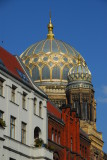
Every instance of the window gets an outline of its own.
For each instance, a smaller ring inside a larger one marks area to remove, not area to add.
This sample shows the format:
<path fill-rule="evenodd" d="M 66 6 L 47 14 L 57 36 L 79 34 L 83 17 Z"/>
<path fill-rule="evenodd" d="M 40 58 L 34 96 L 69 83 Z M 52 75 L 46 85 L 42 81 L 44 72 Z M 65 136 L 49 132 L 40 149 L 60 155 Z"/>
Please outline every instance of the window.
<path fill-rule="evenodd" d="M 58 144 L 60 144 L 60 131 L 58 134 Z"/>
<path fill-rule="evenodd" d="M 83 105 L 82 116 L 83 119 L 87 120 L 87 102 L 83 102 Z"/>
<path fill-rule="evenodd" d="M 53 142 L 54 140 L 54 129 L 52 127 L 52 133 L 51 136 Z"/>
<path fill-rule="evenodd" d="M 34 103 L 33 101 L 34 105 L 34 114 L 36 114 L 36 107 L 37 101 L 35 97 L 34 99 Z"/>
<path fill-rule="evenodd" d="M 82 155 L 84 158 L 84 146 L 82 146 Z"/>
<path fill-rule="evenodd" d="M 4 112 L 0 110 L 0 119 L 4 120 L 3 119 L 3 114 Z"/>
<path fill-rule="evenodd" d="M 80 116 L 80 106 L 78 101 L 75 101 L 74 104 L 74 108 L 76 108 L 78 116 Z"/>
<path fill-rule="evenodd" d="M 40 100 L 39 105 L 39 116 L 42 117 L 42 102 Z"/>
<path fill-rule="evenodd" d="M 39 127 L 36 127 L 34 130 L 34 139 L 39 138 L 39 135 L 41 131 Z"/>
<path fill-rule="evenodd" d="M 54 152 L 53 155 L 53 160 L 59 160 L 60 158 L 57 152 Z"/>
<path fill-rule="evenodd" d="M 12 85 L 11 96 L 11 101 L 14 102 L 15 102 L 15 94 L 16 86 Z"/>
<path fill-rule="evenodd" d="M 71 152 L 72 150 L 72 137 L 71 139 Z"/>
<path fill-rule="evenodd" d="M 99 158 L 98 154 L 96 153 L 94 153 L 94 160 L 98 160 Z"/>
<path fill-rule="evenodd" d="M 40 76 L 38 67 L 36 65 L 32 70 L 32 77 L 33 81 L 38 80 L 40 80 Z"/>
<path fill-rule="evenodd" d="M 22 100 L 22 108 L 25 109 L 26 109 L 26 98 L 27 94 L 24 92 L 23 91 Z"/>
<path fill-rule="evenodd" d="M 17 160 L 12 158 L 11 158 L 8 160 Z"/>
<path fill-rule="evenodd" d="M 50 79 L 50 71 L 48 67 L 49 66 L 44 66 L 42 70 L 42 79 Z"/>
<path fill-rule="evenodd" d="M 85 157 L 87 160 L 87 148 L 85 148 Z"/>
<path fill-rule="evenodd" d="M 11 116 L 10 119 L 10 136 L 11 138 L 15 138 L 15 117 Z"/>
<path fill-rule="evenodd" d="M 21 142 L 25 144 L 26 144 L 26 123 L 22 122 L 21 127 Z"/>
<path fill-rule="evenodd" d="M 81 154 L 81 144 L 80 146 L 80 156 Z"/>
<path fill-rule="evenodd" d="M 52 79 L 60 79 L 60 69 L 57 65 L 57 67 L 54 67 L 52 71 Z"/>
<path fill-rule="evenodd" d="M 57 144 L 57 131 L 55 131 L 55 141 Z"/>
<path fill-rule="evenodd" d="M 3 96 L 3 82 L 0 78 L 0 95 Z"/>

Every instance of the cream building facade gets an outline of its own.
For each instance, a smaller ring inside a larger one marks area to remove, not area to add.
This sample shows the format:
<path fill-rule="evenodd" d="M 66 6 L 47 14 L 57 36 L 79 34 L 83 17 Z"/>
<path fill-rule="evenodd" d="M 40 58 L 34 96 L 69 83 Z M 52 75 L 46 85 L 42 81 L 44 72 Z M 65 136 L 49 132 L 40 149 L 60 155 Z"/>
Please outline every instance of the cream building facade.
<path fill-rule="evenodd" d="M 6 62 L 0 55 L 0 160 L 26 160 L 30 159 L 32 160 L 37 159 L 42 160 L 47 159 L 52 160 L 53 158 L 53 153 L 43 147 L 37 148 L 33 145 L 35 145 L 35 140 L 36 136 L 42 139 L 43 143 L 47 144 L 48 137 L 48 133 L 47 108 L 47 96 L 39 89 L 33 84 L 24 67 L 20 60 L 20 58 L 10 55 L 10 60 L 11 58 L 15 60 L 15 62 L 11 61 L 11 65 L 13 68 L 9 70 L 9 66 L 8 61 Z M 4 56 L 8 56 L 9 58 L 9 53 L 7 53 L 4 49 L 0 48 L 0 54 L 4 54 Z M 11 72 L 14 68 L 15 69 L 17 73 L 17 75 Z M 14 65 L 12 63 L 16 63 L 17 61 L 17 65 L 12 66 Z"/>

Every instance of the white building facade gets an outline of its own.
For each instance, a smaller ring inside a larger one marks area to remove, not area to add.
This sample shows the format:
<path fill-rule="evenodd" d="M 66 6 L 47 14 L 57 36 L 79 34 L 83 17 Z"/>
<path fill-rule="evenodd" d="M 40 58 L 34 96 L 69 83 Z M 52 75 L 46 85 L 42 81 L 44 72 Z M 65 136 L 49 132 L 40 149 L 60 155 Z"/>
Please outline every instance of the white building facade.
<path fill-rule="evenodd" d="M 28 76 L 19 59 L 15 57 L 20 65 L 24 71 L 25 74 L 22 74 L 21 78 L 25 75 L 26 80 L 20 79 L 12 75 L 10 71 L 1 65 L 0 66 L 0 160 L 28 160 L 28 159 L 32 160 L 37 159 L 42 160 L 46 159 L 51 160 L 53 159 L 53 153 L 43 147 L 35 147 L 35 139 L 42 139 L 43 143 L 47 144 L 48 136 L 48 130 L 47 109 L 47 96 L 33 84 L 29 76 Z M 17 69 L 18 74 L 22 73 Z M 4 61 L 1 58 L 2 62 Z M 6 66 L 4 63 L 2 64 Z"/>

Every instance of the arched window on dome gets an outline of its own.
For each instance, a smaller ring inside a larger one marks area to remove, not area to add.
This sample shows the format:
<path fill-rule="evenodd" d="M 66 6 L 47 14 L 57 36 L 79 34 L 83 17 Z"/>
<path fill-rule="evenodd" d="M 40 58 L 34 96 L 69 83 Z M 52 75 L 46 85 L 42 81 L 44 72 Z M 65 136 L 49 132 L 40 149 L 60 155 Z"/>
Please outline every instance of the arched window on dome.
<path fill-rule="evenodd" d="M 60 68 L 57 66 L 53 68 L 52 73 L 52 79 L 60 79 Z"/>
<path fill-rule="evenodd" d="M 63 75 L 62 79 L 65 80 L 67 80 L 68 72 L 69 72 L 69 68 L 65 66 L 63 70 Z"/>
<path fill-rule="evenodd" d="M 32 77 L 33 81 L 38 80 L 40 80 L 40 76 L 38 67 L 36 65 L 32 70 Z"/>
<path fill-rule="evenodd" d="M 42 70 L 42 77 L 43 81 L 45 79 L 50 79 L 50 71 L 48 66 L 44 66 Z"/>

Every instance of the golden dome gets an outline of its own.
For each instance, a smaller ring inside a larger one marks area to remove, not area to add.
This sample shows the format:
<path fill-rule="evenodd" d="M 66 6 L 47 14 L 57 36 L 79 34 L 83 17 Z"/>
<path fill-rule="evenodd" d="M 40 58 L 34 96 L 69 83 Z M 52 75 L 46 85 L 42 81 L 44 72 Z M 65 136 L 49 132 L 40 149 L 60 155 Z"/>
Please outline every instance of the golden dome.
<path fill-rule="evenodd" d="M 87 65 L 82 63 L 80 56 L 79 54 L 78 59 L 77 65 L 76 63 L 69 71 L 68 74 L 68 78 L 69 82 L 71 82 L 76 81 L 74 82 L 79 81 L 86 81 L 91 83 L 91 72 L 89 70 Z"/>
<path fill-rule="evenodd" d="M 83 58 L 80 54 L 79 52 L 78 52 L 72 47 L 68 44 L 62 41 L 58 40 L 57 41 L 54 37 L 53 30 L 53 25 L 51 22 L 51 17 L 48 26 L 48 32 L 47 37 L 46 39 L 36 43 L 27 48 L 20 56 L 27 69 L 31 76 L 34 82 L 39 85 L 45 83 L 51 84 L 51 85 L 56 83 L 57 85 L 63 83 L 66 85 L 68 80 L 67 78 L 69 70 L 71 69 L 73 65 L 77 64 L 78 58 L 78 56 L 80 56 L 83 64 L 85 64 L 85 62 Z"/>

